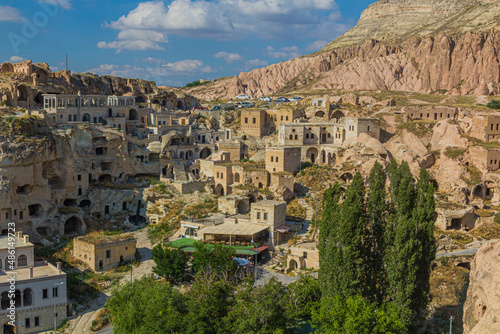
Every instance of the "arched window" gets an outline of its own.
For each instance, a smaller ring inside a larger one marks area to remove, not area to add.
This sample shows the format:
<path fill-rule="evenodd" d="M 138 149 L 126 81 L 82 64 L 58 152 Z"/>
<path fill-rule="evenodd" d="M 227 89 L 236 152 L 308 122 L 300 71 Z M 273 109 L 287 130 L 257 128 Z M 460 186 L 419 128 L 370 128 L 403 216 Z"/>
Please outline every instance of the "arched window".
<path fill-rule="evenodd" d="M 18 258 L 18 267 L 27 266 L 27 257 L 24 255 L 20 255 Z"/>
<path fill-rule="evenodd" d="M 307 132 L 306 136 L 307 140 L 309 138 L 309 134 Z"/>
<path fill-rule="evenodd" d="M 9 293 L 6 291 L 1 294 L 1 308 L 3 309 L 7 309 L 9 307 L 10 303 Z"/>
<path fill-rule="evenodd" d="M 29 288 L 28 288 L 23 291 L 23 306 L 31 306 L 33 303 L 33 291 Z"/>

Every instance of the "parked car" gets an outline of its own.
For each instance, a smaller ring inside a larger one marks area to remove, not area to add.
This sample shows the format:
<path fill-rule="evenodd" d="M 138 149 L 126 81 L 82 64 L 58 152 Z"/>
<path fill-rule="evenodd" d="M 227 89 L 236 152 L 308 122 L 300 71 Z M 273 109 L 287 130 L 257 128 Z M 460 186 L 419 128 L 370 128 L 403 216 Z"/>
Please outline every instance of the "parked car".
<path fill-rule="evenodd" d="M 290 102 L 294 102 L 302 100 L 302 98 L 300 97 L 293 97 L 289 99 Z"/>
<path fill-rule="evenodd" d="M 268 102 L 272 102 L 272 98 L 270 97 L 259 97 L 259 101 Z"/>
<path fill-rule="evenodd" d="M 211 110 L 212 111 L 220 111 L 221 110 L 221 106 L 219 105 L 214 106 Z"/>
<path fill-rule="evenodd" d="M 285 97 L 280 97 L 276 99 L 275 98 L 274 102 L 282 103 L 283 102 L 289 102 L 289 100 Z"/>
<path fill-rule="evenodd" d="M 240 102 L 237 106 L 239 108 L 243 108 L 254 107 L 254 104 L 251 103 L 246 101 L 242 101 L 244 102 Z"/>
<path fill-rule="evenodd" d="M 246 100 L 250 100 L 250 96 L 243 94 L 236 96 L 235 99 Z"/>

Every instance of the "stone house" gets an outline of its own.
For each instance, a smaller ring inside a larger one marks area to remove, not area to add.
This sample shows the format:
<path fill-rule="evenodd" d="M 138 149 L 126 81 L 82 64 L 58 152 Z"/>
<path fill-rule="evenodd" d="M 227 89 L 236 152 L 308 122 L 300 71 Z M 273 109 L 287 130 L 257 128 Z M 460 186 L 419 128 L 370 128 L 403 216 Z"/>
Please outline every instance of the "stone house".
<path fill-rule="evenodd" d="M 257 138 L 261 138 L 264 134 L 265 130 L 270 128 L 271 123 L 271 119 L 268 113 L 264 110 L 246 110 L 241 112 L 241 130 L 246 134 L 253 137 Z"/>
<path fill-rule="evenodd" d="M 289 253 L 285 256 L 287 256 L 287 271 L 298 269 L 319 269 L 319 251 L 317 247 L 316 243 L 305 243 L 294 245 L 289 248 Z"/>
<path fill-rule="evenodd" d="M 458 107 L 453 108 L 453 107 L 436 106 L 431 108 L 427 107 L 406 107 L 402 109 L 410 120 L 418 120 L 439 121 L 445 119 L 458 119 L 459 111 Z"/>
<path fill-rule="evenodd" d="M 100 234 L 96 236 L 94 235 L 78 237 L 74 239 L 73 248 L 73 256 L 77 259 L 83 262 L 89 266 L 92 271 L 104 271 L 109 270 L 126 261 L 133 260 L 136 252 L 136 240 L 133 236 L 128 234 L 122 235 L 114 235 L 108 236 Z"/>
<path fill-rule="evenodd" d="M 271 110 L 269 112 L 275 124 L 287 123 L 292 122 L 296 119 L 303 117 L 304 113 L 305 112 L 301 109 L 294 109 L 283 108 L 279 109 Z"/>
<path fill-rule="evenodd" d="M 266 148 L 266 159 L 265 157 L 266 170 L 271 173 L 278 172 L 287 172 L 293 174 L 299 171 L 300 166 L 301 152 L 301 147 L 289 147 L 281 146 L 279 147 L 270 147 Z"/>
<path fill-rule="evenodd" d="M 34 263 L 34 246 L 27 237 L 18 233 L 15 238 L 17 262 L 14 270 L 16 274 L 15 289 L 15 305 L 16 313 L 15 326 L 10 325 L 6 320 L 9 313 L 11 283 L 8 279 L 12 270 L 2 265 L 0 279 L 0 287 L 1 305 L 0 316 L 4 318 L 3 333 L 14 333 L 25 334 L 45 332 L 53 328 L 54 324 L 54 304 L 56 311 L 56 320 L 58 327 L 66 320 L 69 307 L 66 289 L 66 274 L 61 269 L 61 262 L 55 266 L 44 261 Z M 0 237 L 0 253 L 3 258 L 8 253 L 9 245 L 8 237 Z M 19 255 L 18 248 L 23 254 Z"/>
<path fill-rule="evenodd" d="M 469 231 L 475 227 L 476 218 L 473 207 L 470 207 L 462 209 L 448 209 L 438 208 L 436 209 L 437 217 L 435 225 L 444 230 L 460 230 Z"/>

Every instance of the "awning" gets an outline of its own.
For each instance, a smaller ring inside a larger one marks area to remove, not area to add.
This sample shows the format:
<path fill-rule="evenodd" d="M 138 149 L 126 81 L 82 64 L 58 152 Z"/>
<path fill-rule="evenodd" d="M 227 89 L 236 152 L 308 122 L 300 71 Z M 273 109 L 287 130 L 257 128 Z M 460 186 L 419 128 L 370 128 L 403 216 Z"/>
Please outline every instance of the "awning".
<path fill-rule="evenodd" d="M 269 246 L 260 246 L 260 247 L 252 249 L 252 251 L 254 251 L 258 253 L 260 253 L 269 248 Z"/>
<path fill-rule="evenodd" d="M 290 229 L 290 227 L 285 225 L 284 225 L 282 226 L 281 226 L 277 228 L 276 227 L 276 231 L 280 232 L 281 233 L 287 233 Z"/>
<path fill-rule="evenodd" d="M 185 224 L 181 224 L 182 227 L 186 227 L 190 228 L 199 229 L 201 228 L 201 226 L 191 225 Z"/>
<path fill-rule="evenodd" d="M 222 235 L 245 236 L 252 236 L 257 234 L 263 231 L 268 229 L 270 227 L 257 224 L 245 223 L 240 223 L 236 224 L 232 223 L 225 223 L 220 225 L 201 228 L 198 232 L 198 235 L 204 235 L 208 234 L 215 235 Z"/>

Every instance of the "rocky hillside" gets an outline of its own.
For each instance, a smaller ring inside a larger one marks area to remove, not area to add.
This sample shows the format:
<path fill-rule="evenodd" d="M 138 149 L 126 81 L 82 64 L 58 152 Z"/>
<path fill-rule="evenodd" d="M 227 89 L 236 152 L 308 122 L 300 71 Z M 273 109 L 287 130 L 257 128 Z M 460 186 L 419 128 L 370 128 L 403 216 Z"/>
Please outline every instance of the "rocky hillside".
<path fill-rule="evenodd" d="M 242 93 L 256 96 L 296 92 L 309 93 L 326 89 L 345 90 L 407 90 L 416 92 L 484 95 L 500 92 L 500 78 L 499 61 L 500 34 L 496 29 L 500 22 L 500 1 L 484 0 L 450 0 L 446 1 L 426 0 L 382 0 L 373 4 L 363 12 L 358 25 L 317 53 L 248 72 L 243 72 L 232 78 L 223 78 L 206 85 L 188 90 L 190 94 L 207 99 L 222 97 L 230 98 Z"/>
<path fill-rule="evenodd" d="M 467 299 L 464 306 L 464 327 L 465 333 L 473 334 L 496 333 L 500 333 L 500 321 L 499 317 L 500 311 L 500 297 L 498 293 L 500 286 L 500 260 L 498 255 L 500 251 L 500 241 L 491 242 L 481 248 L 477 254 L 472 264 L 470 276 L 470 283 L 467 294 Z"/>

